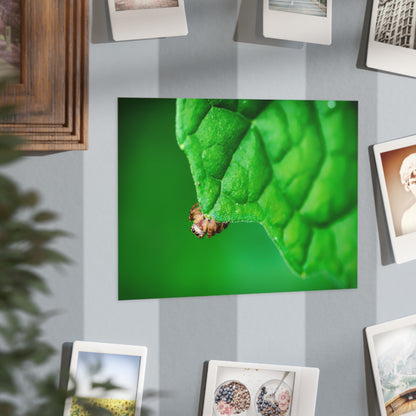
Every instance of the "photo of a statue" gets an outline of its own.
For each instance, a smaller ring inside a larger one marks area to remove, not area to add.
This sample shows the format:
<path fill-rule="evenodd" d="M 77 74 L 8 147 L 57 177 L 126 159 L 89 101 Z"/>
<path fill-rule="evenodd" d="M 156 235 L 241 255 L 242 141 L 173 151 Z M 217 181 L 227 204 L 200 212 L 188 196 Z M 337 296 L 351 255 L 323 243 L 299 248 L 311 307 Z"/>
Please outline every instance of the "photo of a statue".
<path fill-rule="evenodd" d="M 401 230 L 402 234 L 407 234 L 416 231 L 416 153 L 412 153 L 404 159 L 401 165 L 400 172 L 400 178 L 406 192 L 412 193 L 415 198 L 412 205 L 403 213 L 401 220 Z"/>

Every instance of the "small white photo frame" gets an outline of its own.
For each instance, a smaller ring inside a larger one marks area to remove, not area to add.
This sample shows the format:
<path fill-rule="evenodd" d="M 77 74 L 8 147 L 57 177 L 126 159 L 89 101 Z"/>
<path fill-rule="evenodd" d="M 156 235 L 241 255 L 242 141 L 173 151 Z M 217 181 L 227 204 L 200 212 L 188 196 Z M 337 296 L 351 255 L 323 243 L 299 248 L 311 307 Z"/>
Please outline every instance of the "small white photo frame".
<path fill-rule="evenodd" d="M 74 396 L 65 399 L 64 416 L 70 416 L 83 403 L 99 407 L 110 407 L 114 409 L 128 409 L 130 415 L 140 416 L 147 352 L 147 348 L 142 346 L 100 343 L 95 342 L 75 341 L 73 345 L 69 372 L 68 391 L 75 389 Z M 115 386 L 107 390 L 101 385 L 111 386 Z"/>
<path fill-rule="evenodd" d="M 414 369 L 414 365 L 416 357 L 416 315 L 412 315 L 407 317 L 383 323 L 366 328 L 366 334 L 374 379 L 381 416 L 412 414 L 416 411 L 416 375 Z"/>
<path fill-rule="evenodd" d="M 114 41 L 120 41 L 138 39 L 144 39 L 179 36 L 184 36 L 188 34 L 188 30 L 184 2 L 184 0 L 108 0 L 109 11 L 113 37 Z"/>
<path fill-rule="evenodd" d="M 416 77 L 416 52 L 414 2 L 409 2 L 402 0 L 374 0 L 373 2 L 366 63 L 369 68 L 379 69 L 385 71 L 409 76 Z"/>
<path fill-rule="evenodd" d="M 264 37 L 310 43 L 330 45 L 332 41 L 332 0 L 263 0 L 263 33 Z"/>
<path fill-rule="evenodd" d="M 416 258 L 416 141 L 416 135 L 374 145 L 373 148 L 379 181 L 393 253 L 396 263 L 403 263 L 412 260 Z"/>
<path fill-rule="evenodd" d="M 319 369 L 315 368 L 234 362 L 211 360 L 208 365 L 202 416 L 294 416 L 314 416 L 317 394 L 319 374 Z"/>

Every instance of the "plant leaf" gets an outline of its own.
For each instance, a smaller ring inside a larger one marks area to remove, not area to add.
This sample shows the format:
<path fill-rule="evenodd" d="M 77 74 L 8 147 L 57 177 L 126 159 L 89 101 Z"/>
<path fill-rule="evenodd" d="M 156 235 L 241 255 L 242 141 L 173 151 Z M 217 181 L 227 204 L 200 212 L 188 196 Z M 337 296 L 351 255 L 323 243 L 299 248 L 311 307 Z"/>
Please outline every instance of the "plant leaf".
<path fill-rule="evenodd" d="M 112 379 L 107 379 L 106 381 L 102 382 L 96 382 L 92 381 L 91 386 L 93 389 L 96 388 L 100 388 L 104 390 L 108 390 L 121 389 L 121 387 L 115 384 L 110 380 Z"/>
<path fill-rule="evenodd" d="M 12 402 L 3 400 L 1 401 L 0 402 L 0 414 L 3 416 L 12 416 L 16 414 L 16 407 Z"/>
<path fill-rule="evenodd" d="M 33 300 L 27 294 L 23 294 L 18 292 L 14 292 L 9 295 L 9 300 L 10 304 L 13 308 L 18 309 L 27 313 L 33 316 L 38 316 L 41 314 L 41 310 Z"/>
<path fill-rule="evenodd" d="M 57 265 L 62 263 L 65 264 L 70 264 L 70 259 L 66 256 L 55 250 L 40 247 L 36 247 L 27 251 L 24 255 L 25 262 L 32 265 L 40 265 L 46 263 Z"/>
<path fill-rule="evenodd" d="M 33 272 L 28 270 L 16 268 L 8 274 L 13 279 L 9 283 L 16 291 L 16 287 L 24 287 L 30 289 L 34 291 L 38 291 L 44 294 L 49 294 L 51 293 L 46 282 L 38 275 Z M 0 278 L 0 284 L 2 281 Z"/>
<path fill-rule="evenodd" d="M 7 367 L 6 366 L 7 363 L 3 360 L 1 356 L 0 357 L 0 391 L 4 393 L 4 392 L 13 394 L 17 392 L 17 388 L 16 383 L 12 375 L 11 371 L 12 370 Z"/>
<path fill-rule="evenodd" d="M 338 287 L 353 287 L 356 281 L 357 253 L 357 102 L 236 100 L 177 99 L 176 129 L 178 144 L 188 158 L 196 188 L 198 200 L 205 214 L 219 221 L 242 222 L 258 222 L 262 224 L 293 270 L 303 277 L 318 273 L 328 275 Z"/>
<path fill-rule="evenodd" d="M 56 213 L 55 213 L 51 211 L 40 211 L 35 214 L 32 219 L 36 222 L 46 222 L 51 221 L 56 219 L 57 217 Z"/>

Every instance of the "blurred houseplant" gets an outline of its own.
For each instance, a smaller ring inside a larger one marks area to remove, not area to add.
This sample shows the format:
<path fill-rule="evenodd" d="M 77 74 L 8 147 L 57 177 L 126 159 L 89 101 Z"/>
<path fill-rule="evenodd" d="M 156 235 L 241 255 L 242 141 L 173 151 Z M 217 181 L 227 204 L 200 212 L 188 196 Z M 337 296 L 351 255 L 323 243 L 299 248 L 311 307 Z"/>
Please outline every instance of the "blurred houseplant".
<path fill-rule="evenodd" d="M 41 325 L 49 315 L 38 306 L 35 297 L 38 293 L 49 294 L 47 284 L 39 272 L 42 267 L 50 265 L 58 265 L 69 262 L 67 257 L 50 247 L 57 238 L 67 234 L 62 231 L 51 228 L 48 224 L 57 217 L 53 212 L 39 209 L 39 195 L 34 191 L 24 191 L 10 178 L 0 171 L 0 416 L 61 415 L 62 403 L 65 395 L 56 388 L 56 375 L 38 375 L 43 372 L 42 367 L 50 358 L 54 351 L 53 347 L 43 340 Z M 0 168 L 19 159 L 23 154 L 15 148 L 24 141 L 14 135 L 2 134 L 0 138 Z M 10 107 L 1 107 L 0 117 L 4 118 L 10 111 Z M 25 406 L 29 401 L 30 407 Z"/>
<path fill-rule="evenodd" d="M 21 138 L 8 134 L 0 134 L 0 141 L 0 416 L 62 416 L 65 398 L 75 393 L 62 391 L 57 386 L 57 371 L 46 375 L 44 367 L 55 352 L 53 347 L 42 339 L 42 323 L 52 314 L 41 309 L 35 300 L 38 294 L 48 295 L 50 292 L 41 271 L 44 266 L 58 266 L 69 262 L 68 257 L 50 247 L 59 238 L 69 234 L 50 227 L 50 222 L 56 219 L 56 214 L 51 211 L 39 209 L 39 197 L 37 191 L 23 191 L 16 182 L 4 174 L 1 168 L 16 161 L 24 155 L 17 148 L 25 141 Z M 81 403 L 83 416 L 120 416 L 87 401 Z M 2 106 L 0 110 L 0 121 L 11 112 L 11 107 Z M 100 382 L 94 384 L 106 390 L 110 390 L 116 387 L 109 380 L 100 386 Z M 154 392 L 145 392 L 144 399 L 159 396 Z M 148 408 L 142 408 L 141 415 L 147 416 L 151 413 Z M 1 92 L 5 83 L 0 83 Z"/>

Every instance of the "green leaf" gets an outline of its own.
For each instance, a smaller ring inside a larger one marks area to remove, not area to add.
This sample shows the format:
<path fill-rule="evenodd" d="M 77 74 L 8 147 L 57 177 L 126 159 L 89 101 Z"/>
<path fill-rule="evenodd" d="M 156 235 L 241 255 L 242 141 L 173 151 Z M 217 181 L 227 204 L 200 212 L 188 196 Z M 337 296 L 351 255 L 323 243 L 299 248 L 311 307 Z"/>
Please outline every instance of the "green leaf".
<path fill-rule="evenodd" d="M 40 247 L 36 247 L 29 250 L 25 253 L 24 258 L 26 263 L 33 265 L 40 265 L 46 263 L 57 265 L 62 263 L 66 264 L 70 264 L 70 259 L 66 256 L 55 250 Z"/>
<path fill-rule="evenodd" d="M 20 157 L 20 152 L 16 150 L 12 149 L 1 149 L 0 147 L 0 165 L 8 164 L 9 163 L 14 161 Z"/>
<path fill-rule="evenodd" d="M 12 134 L 1 134 L 0 137 L 0 149 L 7 149 L 14 148 L 19 145 L 20 145 L 26 142 L 25 141 L 22 137 Z M 2 111 L 0 108 L 0 115 Z"/>
<path fill-rule="evenodd" d="M 19 207 L 19 197 L 20 199 L 19 191 L 17 185 L 13 181 L 6 177 L 0 174 L 0 221 L 9 219 L 16 211 Z"/>
<path fill-rule="evenodd" d="M 356 281 L 357 247 L 357 102 L 311 101 L 221 100 L 178 99 L 176 121 L 177 142 L 189 160 L 199 202 L 205 215 L 220 221 L 261 223 L 292 269 L 304 277 L 319 273 L 331 278 L 338 287 L 353 287 Z"/>
<path fill-rule="evenodd" d="M 10 115 L 16 110 L 16 106 L 12 105 L 4 105 L 0 107 L 0 119 L 4 119 L 6 117 Z M 0 84 L 0 89 L 2 92 L 3 88 L 3 84 Z M 3 137 L 3 136 L 4 135 L 0 136 Z"/>
<path fill-rule="evenodd" d="M 55 351 L 53 347 L 45 343 L 41 342 L 37 342 L 36 344 L 32 345 L 32 349 L 29 351 L 29 355 L 28 356 L 31 361 L 36 364 L 42 364 L 49 360 L 51 356 L 55 353 Z"/>
<path fill-rule="evenodd" d="M 3 416 L 12 416 L 16 414 L 16 407 L 12 402 L 3 400 L 1 401 L 0 402 L 0 414 Z"/>
<path fill-rule="evenodd" d="M 34 291 L 38 291 L 44 294 L 50 294 L 50 290 L 47 285 L 45 281 L 39 276 L 31 271 L 23 269 L 15 269 L 8 275 L 13 279 L 10 283 L 13 287 L 18 286 L 25 287 Z"/>
<path fill-rule="evenodd" d="M 19 316 L 15 313 L 8 310 L 2 314 L 3 318 L 6 322 L 6 325 L 0 325 L 0 334 L 3 339 L 8 346 L 13 346 L 16 341 L 20 335 L 20 331 L 22 330 L 22 327 Z M 8 304 L 10 304 L 10 300 L 8 298 Z"/>
<path fill-rule="evenodd" d="M 34 207 L 37 203 L 38 205 L 39 199 L 40 199 L 38 194 L 34 191 L 26 191 L 21 197 L 20 203 L 25 207 Z"/>
<path fill-rule="evenodd" d="M 38 222 L 46 222 L 54 220 L 58 217 L 57 216 L 54 212 L 50 211 L 41 211 L 39 212 L 38 212 L 32 217 L 33 221 Z"/>
<path fill-rule="evenodd" d="M 120 389 L 121 387 L 115 384 L 110 380 L 112 379 L 109 379 L 103 382 L 94 382 L 94 380 L 91 384 L 91 386 L 94 390 L 94 388 L 100 388 L 104 390 L 109 390 Z"/>
<path fill-rule="evenodd" d="M 27 295 L 15 292 L 15 293 L 10 294 L 9 298 L 10 304 L 14 308 L 18 309 L 32 315 L 33 316 L 39 316 L 41 313 L 40 308 L 36 305 L 38 304 L 34 303 L 32 299 Z"/>
<path fill-rule="evenodd" d="M 56 374 L 50 374 L 41 378 L 35 377 L 30 377 L 30 382 L 36 391 L 36 403 L 33 403 L 24 414 L 24 416 L 51 416 L 62 415 L 64 410 L 64 403 L 67 396 L 66 391 L 58 388 L 56 384 Z"/>
<path fill-rule="evenodd" d="M 0 356 L 0 358 L 0 371 L 0 391 L 2 392 L 11 393 L 15 393 L 17 392 L 17 388 L 16 383 L 12 374 L 12 370 L 7 367 L 6 368 L 7 362 L 3 361 Z"/>

